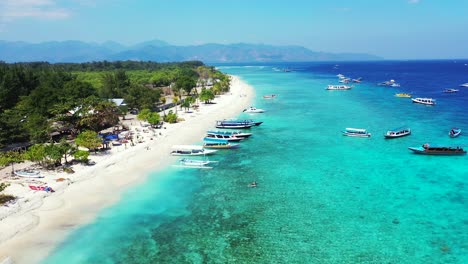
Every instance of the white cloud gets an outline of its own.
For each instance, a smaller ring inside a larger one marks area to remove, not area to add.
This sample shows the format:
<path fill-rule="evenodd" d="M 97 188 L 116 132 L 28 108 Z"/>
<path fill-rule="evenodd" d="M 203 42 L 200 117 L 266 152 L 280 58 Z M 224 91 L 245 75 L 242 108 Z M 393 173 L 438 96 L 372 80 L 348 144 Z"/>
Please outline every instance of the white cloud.
<path fill-rule="evenodd" d="M 419 0 L 408 0 L 408 3 L 413 4 L 417 4 L 421 1 Z"/>
<path fill-rule="evenodd" d="M 9 21 L 16 20 L 22 18 L 52 19 L 62 19 L 66 18 L 70 16 L 70 12 L 63 8 L 58 7 L 54 0 L 2 0 L 0 3 L 0 16 L 1 20 L 5 21 Z"/>

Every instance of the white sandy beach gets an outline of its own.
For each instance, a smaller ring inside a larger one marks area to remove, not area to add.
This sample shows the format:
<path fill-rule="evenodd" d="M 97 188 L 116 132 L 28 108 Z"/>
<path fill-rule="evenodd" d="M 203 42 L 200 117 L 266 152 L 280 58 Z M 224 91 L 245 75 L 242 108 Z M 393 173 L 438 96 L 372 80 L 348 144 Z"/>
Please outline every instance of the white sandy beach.
<path fill-rule="evenodd" d="M 178 109 L 178 115 L 186 120 L 175 124 L 164 124 L 165 129 L 156 129 L 156 134 L 139 132 L 144 142 L 131 146 L 120 146 L 114 147 L 105 155 L 90 155 L 90 159 L 97 163 L 93 166 L 84 166 L 74 165 L 75 174 L 71 174 L 45 171 L 41 173 L 44 177 L 32 182 L 25 179 L 18 179 L 7 177 L 6 173 L 11 171 L 10 166 L 0 171 L 0 179 L 11 184 L 4 192 L 19 197 L 14 203 L 0 207 L 0 263 L 37 263 L 42 259 L 73 230 L 80 226 L 93 220 L 102 209 L 116 203 L 123 192 L 132 186 L 145 180 L 149 172 L 164 168 L 176 162 L 177 158 L 169 154 L 173 145 L 186 144 L 192 144 L 202 139 L 206 130 L 214 127 L 215 120 L 234 117 L 251 104 L 254 94 L 254 89 L 234 75 L 231 82 L 231 92 L 215 98 L 214 104 L 201 104 L 198 110 L 188 114 Z M 30 190 L 28 185 L 39 185 L 38 181 L 52 187 L 57 192 L 51 193 Z M 138 120 L 134 117 L 126 121 L 130 126 L 132 131 L 143 130 Z M 14 168 L 20 168 L 25 164 L 17 164 Z M 65 181 L 57 182 L 57 178 L 65 178 Z"/>

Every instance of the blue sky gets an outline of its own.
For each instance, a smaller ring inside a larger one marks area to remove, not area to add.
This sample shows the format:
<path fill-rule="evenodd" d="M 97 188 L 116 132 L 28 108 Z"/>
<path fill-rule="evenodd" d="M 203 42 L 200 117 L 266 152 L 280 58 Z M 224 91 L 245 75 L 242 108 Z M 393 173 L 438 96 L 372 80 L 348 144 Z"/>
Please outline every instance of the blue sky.
<path fill-rule="evenodd" d="M 154 39 L 159 39 L 175 45 L 194 45 L 208 43 L 259 43 L 275 45 L 300 45 L 315 51 L 368 53 L 381 56 L 387 59 L 435 59 L 468 58 L 468 1 L 464 0 L 267 0 L 0 0 L 0 40 L 33 42 L 75 40 L 100 43 L 109 40 L 128 45 Z"/>

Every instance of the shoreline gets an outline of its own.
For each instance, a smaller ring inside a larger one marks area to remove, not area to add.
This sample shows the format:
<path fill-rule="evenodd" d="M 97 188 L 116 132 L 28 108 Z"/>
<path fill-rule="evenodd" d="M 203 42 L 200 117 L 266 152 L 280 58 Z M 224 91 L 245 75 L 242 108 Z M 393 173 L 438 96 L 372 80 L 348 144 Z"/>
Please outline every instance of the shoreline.
<path fill-rule="evenodd" d="M 139 143 L 134 146 L 121 146 L 113 147 L 109 154 L 90 155 L 90 159 L 97 162 L 95 166 L 88 166 L 76 165 L 76 173 L 72 174 L 43 171 L 45 177 L 38 181 L 47 182 L 57 192 L 48 194 L 40 191 L 33 191 L 28 189 L 29 181 L 23 179 L 18 183 L 13 180 L 11 186 L 6 189 L 5 193 L 14 192 L 19 198 L 14 204 L 0 207 L 0 263 L 31 263 L 32 258 L 36 264 L 42 260 L 72 232 L 81 226 L 92 222 L 101 210 L 118 202 L 124 192 L 133 186 L 146 180 L 150 172 L 159 171 L 174 163 L 179 157 L 169 155 L 172 145 L 191 144 L 202 139 L 206 130 L 212 128 L 215 121 L 221 119 L 230 118 L 238 115 L 246 108 L 251 105 L 255 92 L 253 88 L 238 77 L 231 75 L 231 85 L 230 92 L 215 98 L 215 104 L 200 104 L 199 110 L 187 113 L 182 110 L 178 111 L 178 117 L 186 119 L 176 124 L 164 124 L 165 129 L 157 129 L 155 134 L 142 133 L 144 143 Z M 145 129 L 138 125 L 139 121 L 130 119 L 125 121 L 130 124 L 132 132 L 136 128 Z M 72 179 L 56 183 L 57 178 Z M 1 171 L 10 171 L 9 166 Z M 18 168 L 23 164 L 18 164 L 14 166 Z M 15 193 L 24 194 L 21 197 Z"/>

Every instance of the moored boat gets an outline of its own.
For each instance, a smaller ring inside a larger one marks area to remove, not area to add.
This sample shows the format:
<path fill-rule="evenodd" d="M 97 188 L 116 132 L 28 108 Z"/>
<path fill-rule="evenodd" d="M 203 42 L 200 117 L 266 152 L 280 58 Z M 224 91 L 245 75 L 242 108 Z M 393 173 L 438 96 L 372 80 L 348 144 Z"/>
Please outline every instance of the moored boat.
<path fill-rule="evenodd" d="M 218 120 L 220 121 L 216 121 L 216 125 L 215 126 L 216 128 L 235 129 L 243 129 L 250 128 L 253 126 L 255 126 L 256 125 L 252 123 L 244 120 L 245 121 L 240 120 L 234 121 L 222 120 Z"/>
<path fill-rule="evenodd" d="M 239 147 L 241 145 L 239 144 L 233 144 L 227 141 L 228 140 L 212 139 L 208 139 L 204 138 L 205 142 L 204 141 L 203 147 L 207 149 L 234 149 Z"/>
<path fill-rule="evenodd" d="M 371 133 L 367 132 L 367 130 L 366 129 L 352 128 L 347 128 L 343 131 L 342 132 L 344 136 L 357 137 L 370 137 L 371 135 Z"/>
<path fill-rule="evenodd" d="M 345 85 L 328 85 L 326 89 L 327 90 L 349 90 L 353 88 L 353 86 Z"/>
<path fill-rule="evenodd" d="M 223 135 L 234 136 L 238 138 L 247 138 L 253 135 L 251 134 L 253 133 L 249 133 L 241 131 L 224 131 L 216 130 L 218 131 L 212 130 L 207 131 L 208 134 L 218 134 Z"/>
<path fill-rule="evenodd" d="M 447 147 L 441 146 L 433 147 L 426 143 L 420 147 L 409 147 L 410 150 L 417 154 L 436 155 L 462 155 L 466 154 L 466 152 L 463 148 L 459 147 Z"/>
<path fill-rule="evenodd" d="M 391 130 L 390 130 L 385 133 L 384 136 L 384 137 L 389 139 L 394 138 L 396 138 L 406 136 L 411 134 L 411 132 L 410 128 L 399 128 Z"/>
<path fill-rule="evenodd" d="M 263 98 L 266 99 L 271 99 L 276 98 L 277 95 L 276 94 L 273 94 L 269 95 L 264 95 Z"/>
<path fill-rule="evenodd" d="M 461 129 L 459 128 L 452 128 L 449 132 L 449 134 L 448 132 L 449 137 L 453 138 L 458 137 L 461 133 Z"/>
<path fill-rule="evenodd" d="M 237 137 L 233 135 L 222 134 L 212 133 L 208 132 L 205 138 L 206 139 L 218 139 L 225 140 L 229 142 L 238 142 L 242 140 L 244 138 L 240 137 Z"/>
<path fill-rule="evenodd" d="M 436 104 L 435 99 L 429 98 L 411 98 L 411 100 L 415 103 L 423 104 L 428 105 L 434 105 Z"/>
<path fill-rule="evenodd" d="M 251 107 L 244 109 L 243 112 L 250 113 L 262 113 L 266 111 L 264 109 L 260 109 L 252 106 Z"/>
<path fill-rule="evenodd" d="M 195 156 L 210 155 L 217 151 L 215 150 L 208 150 L 203 148 L 203 146 L 195 145 L 176 145 L 172 147 L 173 149 L 171 153 L 171 155 L 178 156 Z"/>
<path fill-rule="evenodd" d="M 179 164 L 178 165 L 174 165 L 172 166 L 186 168 L 207 169 L 211 169 L 214 167 L 208 166 L 206 166 L 213 163 L 217 163 L 218 161 L 201 160 L 197 160 L 185 158 L 183 158 L 179 160 Z"/>

